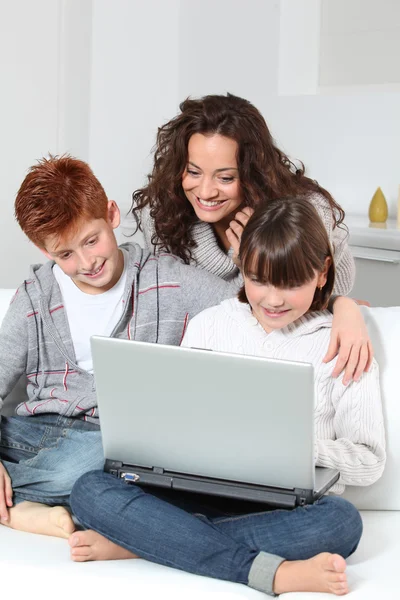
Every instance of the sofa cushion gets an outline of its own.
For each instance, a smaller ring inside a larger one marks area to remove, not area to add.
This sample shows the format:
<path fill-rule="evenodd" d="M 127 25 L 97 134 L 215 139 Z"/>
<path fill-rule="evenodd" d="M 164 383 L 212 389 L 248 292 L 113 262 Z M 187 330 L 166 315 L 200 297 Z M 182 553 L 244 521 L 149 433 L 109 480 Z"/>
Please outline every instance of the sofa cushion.
<path fill-rule="evenodd" d="M 400 413 L 399 375 L 400 371 L 400 307 L 380 308 L 361 307 L 372 340 L 376 358 L 379 364 L 381 386 L 386 432 L 387 458 L 385 470 L 380 480 L 371 486 L 365 487 L 347 486 L 344 496 L 356 505 L 359 509 L 388 510 L 400 510 Z"/>
<path fill-rule="evenodd" d="M 11 393 L 4 400 L 4 404 L 2 410 L 2 415 L 7 416 L 12 415 L 16 406 L 26 398 L 26 377 L 22 376 Z M 15 289 L 0 289 L 0 326 L 7 311 L 11 300 L 15 293 Z"/>
<path fill-rule="evenodd" d="M 125 597 L 128 591 L 135 600 L 155 600 L 159 599 L 190 600 L 264 600 L 269 597 L 246 586 L 188 574 L 168 567 L 162 567 L 144 560 L 130 560 L 84 563 L 73 563 L 69 557 L 69 547 L 66 540 L 15 531 L 2 527 L 0 538 L 0 561 L 2 572 L 7 574 L 8 580 L 18 582 L 17 598 L 27 597 L 31 600 L 51 600 L 56 596 L 58 600 L 68 600 L 71 596 L 71 585 L 60 585 L 60 582 L 72 582 L 77 597 Z M 400 528 L 400 512 L 379 512 L 369 511 L 362 514 L 364 525 L 364 533 L 357 551 L 348 561 L 348 577 L 351 591 L 346 600 L 398 600 L 397 566 L 400 554 L 400 540 L 396 533 Z M 279 596 L 283 600 L 333 600 L 333 595 L 314 593 L 290 593 Z"/>

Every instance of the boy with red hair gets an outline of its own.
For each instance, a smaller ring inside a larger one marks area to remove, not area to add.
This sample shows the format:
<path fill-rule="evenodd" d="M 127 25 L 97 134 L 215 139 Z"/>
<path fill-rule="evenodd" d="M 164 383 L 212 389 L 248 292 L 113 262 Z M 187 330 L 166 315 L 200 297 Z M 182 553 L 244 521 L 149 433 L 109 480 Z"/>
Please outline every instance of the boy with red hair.
<path fill-rule="evenodd" d="M 171 255 L 161 254 L 156 258 L 136 244 L 128 243 L 118 247 L 114 232 L 120 221 L 119 209 L 114 201 L 109 201 L 102 186 L 86 163 L 68 156 L 44 158 L 30 169 L 17 195 L 15 209 L 17 221 L 29 239 L 43 251 L 49 261 L 43 265 L 32 265 L 30 276 L 17 290 L 0 330 L 0 405 L 22 375 L 26 374 L 28 398 L 16 408 L 15 416 L 0 421 L 0 523 L 16 529 L 68 538 L 75 527 L 67 509 L 70 491 L 75 481 L 85 472 L 104 467 L 90 345 L 90 335 L 105 335 L 119 338 L 178 345 L 182 339 L 188 318 L 236 293 L 236 287 L 203 270 L 185 264 Z"/>

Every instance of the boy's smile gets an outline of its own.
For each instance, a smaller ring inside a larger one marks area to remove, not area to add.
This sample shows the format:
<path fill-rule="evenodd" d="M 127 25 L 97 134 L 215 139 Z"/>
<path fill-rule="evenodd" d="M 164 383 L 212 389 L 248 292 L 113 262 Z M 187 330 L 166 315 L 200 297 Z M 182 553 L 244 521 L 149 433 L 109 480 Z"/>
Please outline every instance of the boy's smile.
<path fill-rule="evenodd" d="M 119 224 L 120 218 L 118 206 L 112 200 L 108 206 L 108 220 L 100 219 L 86 220 L 79 224 L 77 233 L 61 239 L 50 235 L 45 241 L 45 255 L 56 262 L 63 272 L 72 279 L 79 289 L 88 294 L 99 294 L 109 290 L 117 283 L 122 273 L 124 265 L 123 253 L 118 249 L 117 242 L 113 231 Z"/>

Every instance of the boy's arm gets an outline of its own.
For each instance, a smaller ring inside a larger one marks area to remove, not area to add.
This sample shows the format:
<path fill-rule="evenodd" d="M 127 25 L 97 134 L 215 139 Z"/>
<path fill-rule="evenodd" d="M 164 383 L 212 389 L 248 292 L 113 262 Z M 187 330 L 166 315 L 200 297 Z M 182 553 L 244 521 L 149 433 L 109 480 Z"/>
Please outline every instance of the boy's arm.
<path fill-rule="evenodd" d="M 240 276 L 233 281 L 226 281 L 213 274 L 200 268 L 180 263 L 180 279 L 183 301 L 190 318 L 207 308 L 218 304 L 222 301 L 236 296 L 243 282 Z"/>
<path fill-rule="evenodd" d="M 333 380 L 333 405 L 335 410 L 334 423 L 335 439 L 320 439 L 316 441 L 317 451 L 316 466 L 335 468 L 341 472 L 339 483 L 350 485 L 369 485 L 375 482 L 382 474 L 386 460 L 384 427 L 379 382 L 379 369 L 377 363 L 374 361 L 369 372 L 363 374 L 359 382 L 351 382 L 346 388 L 340 380 Z"/>
<path fill-rule="evenodd" d="M 4 398 L 11 392 L 20 377 L 26 370 L 26 365 L 28 346 L 27 313 L 26 296 L 23 286 L 20 287 L 12 300 L 0 328 L 0 410 L 1 410 Z"/>

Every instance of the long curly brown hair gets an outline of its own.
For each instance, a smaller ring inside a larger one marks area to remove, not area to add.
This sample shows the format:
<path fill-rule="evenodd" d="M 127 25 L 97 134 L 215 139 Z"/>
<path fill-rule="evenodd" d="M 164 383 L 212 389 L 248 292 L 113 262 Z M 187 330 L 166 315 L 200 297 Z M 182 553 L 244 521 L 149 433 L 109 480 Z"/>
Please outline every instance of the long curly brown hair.
<path fill-rule="evenodd" d="M 297 166 L 276 146 L 265 121 L 260 112 L 248 101 L 228 93 L 227 95 L 209 95 L 199 99 L 187 99 L 180 104 L 180 114 L 159 128 L 154 151 L 154 164 L 152 173 L 148 177 L 148 185 L 133 192 L 131 211 L 137 223 L 137 228 L 141 228 L 140 210 L 144 207 L 150 205 L 150 214 L 154 222 L 155 234 L 151 242 L 159 248 L 182 258 L 187 263 L 191 262 L 191 250 L 195 245 L 192 235 L 192 225 L 196 222 L 197 217 L 182 188 L 182 177 L 187 165 L 189 140 L 194 133 L 209 135 L 217 134 L 235 140 L 238 146 L 237 157 L 241 194 L 244 206 L 254 207 L 261 201 L 290 197 L 308 197 L 316 192 L 326 198 L 331 208 L 335 226 L 340 225 L 344 218 L 344 211 L 334 200 L 330 194 L 315 181 L 305 176 L 305 167 L 300 161 Z"/>

